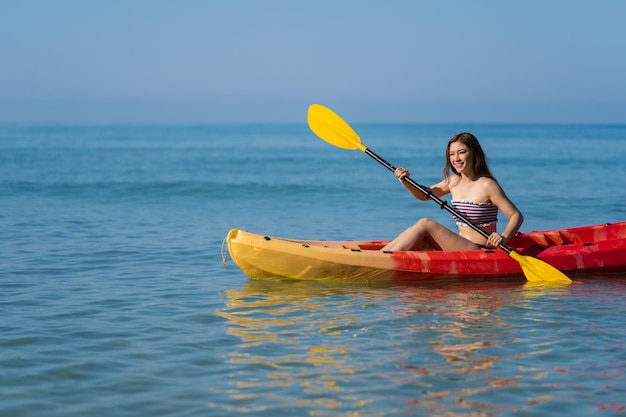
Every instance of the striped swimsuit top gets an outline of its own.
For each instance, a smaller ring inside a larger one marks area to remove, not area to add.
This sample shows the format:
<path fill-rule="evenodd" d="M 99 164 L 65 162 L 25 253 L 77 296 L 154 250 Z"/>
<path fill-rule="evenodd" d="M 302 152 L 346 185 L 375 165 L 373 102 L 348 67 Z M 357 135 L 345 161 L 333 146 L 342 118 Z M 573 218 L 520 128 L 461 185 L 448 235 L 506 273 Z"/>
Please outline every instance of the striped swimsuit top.
<path fill-rule="evenodd" d="M 452 200 L 451 202 L 453 207 L 476 225 L 480 227 L 485 227 L 497 223 L 498 207 L 491 202 L 485 203 L 476 203 L 459 200 Z M 458 226 L 468 226 L 464 221 L 456 216 L 453 216 Z"/>

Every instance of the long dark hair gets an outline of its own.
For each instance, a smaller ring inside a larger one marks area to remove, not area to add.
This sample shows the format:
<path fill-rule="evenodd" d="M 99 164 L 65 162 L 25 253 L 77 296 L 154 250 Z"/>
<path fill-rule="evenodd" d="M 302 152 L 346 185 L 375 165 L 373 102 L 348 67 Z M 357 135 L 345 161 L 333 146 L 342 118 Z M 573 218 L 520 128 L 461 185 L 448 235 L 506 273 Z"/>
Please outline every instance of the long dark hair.
<path fill-rule="evenodd" d="M 473 168 L 476 175 L 490 178 L 495 180 L 488 167 L 485 154 L 480 144 L 477 139 L 472 133 L 462 132 L 453 136 L 449 141 L 446 148 L 446 162 L 443 171 L 444 177 L 447 181 L 452 174 L 456 175 L 460 175 L 453 167 L 450 161 L 450 150 L 451 144 L 458 141 L 467 146 L 473 156 L 474 161 Z"/>

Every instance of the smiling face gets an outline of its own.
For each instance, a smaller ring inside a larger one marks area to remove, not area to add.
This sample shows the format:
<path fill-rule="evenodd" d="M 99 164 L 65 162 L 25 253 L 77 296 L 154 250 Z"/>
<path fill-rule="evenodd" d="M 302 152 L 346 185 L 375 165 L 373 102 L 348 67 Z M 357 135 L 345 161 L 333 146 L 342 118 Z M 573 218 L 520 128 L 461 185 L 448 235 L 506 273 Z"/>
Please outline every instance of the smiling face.
<path fill-rule="evenodd" d="M 457 141 L 450 144 L 449 151 L 449 158 L 452 169 L 456 174 L 462 174 L 471 175 L 473 172 L 473 166 L 474 166 L 472 153 L 468 146 L 460 141 Z"/>
<path fill-rule="evenodd" d="M 484 177 L 493 178 L 487 165 L 485 154 L 476 137 L 470 133 L 466 132 L 455 134 L 449 141 L 446 148 L 446 163 L 443 170 L 444 179 L 448 179 L 451 174 L 460 175 Z"/>

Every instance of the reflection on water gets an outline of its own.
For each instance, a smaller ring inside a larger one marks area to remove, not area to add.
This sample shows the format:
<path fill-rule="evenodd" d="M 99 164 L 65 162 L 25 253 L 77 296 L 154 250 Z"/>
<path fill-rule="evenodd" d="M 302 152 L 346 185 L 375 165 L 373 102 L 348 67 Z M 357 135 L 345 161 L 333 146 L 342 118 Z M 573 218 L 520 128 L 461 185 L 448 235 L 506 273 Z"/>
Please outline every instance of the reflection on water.
<path fill-rule="evenodd" d="M 229 320 L 228 334 L 241 338 L 239 348 L 228 355 L 228 363 L 247 371 L 238 372 L 231 384 L 237 388 L 230 393 L 235 400 L 249 400 L 255 404 L 239 410 L 258 413 L 266 408 L 269 403 L 283 403 L 294 407 L 308 409 L 335 409 L 347 401 L 353 407 L 363 407 L 369 402 L 350 395 L 340 395 L 341 402 L 331 393 L 342 394 L 355 373 L 364 369 L 352 357 L 355 341 L 363 330 L 362 310 L 384 303 L 375 292 L 362 292 L 355 298 L 355 288 L 337 286 L 325 287 L 321 285 L 302 282 L 276 282 L 250 281 L 242 290 L 226 290 L 225 297 L 226 308 L 217 313 Z"/>
<path fill-rule="evenodd" d="M 225 359 L 231 368 L 229 402 L 211 404 L 232 411 L 276 416 L 277 410 L 290 410 L 284 415 L 387 415 L 410 412 L 434 415 L 459 415 L 486 416 L 560 403 L 564 399 L 555 393 L 567 380 L 554 346 L 562 341 L 549 333 L 550 326 L 559 327 L 541 305 L 547 300 L 566 297 L 576 291 L 577 285 L 561 288 L 526 286 L 521 283 L 480 283 L 386 286 L 357 286 L 308 282 L 252 281 L 240 288 L 224 291 L 225 307 L 217 313 L 228 320 L 228 334 L 239 340 Z M 543 358 L 554 361 L 553 367 L 532 365 Z M 548 331 L 535 331 L 544 325 Z"/>

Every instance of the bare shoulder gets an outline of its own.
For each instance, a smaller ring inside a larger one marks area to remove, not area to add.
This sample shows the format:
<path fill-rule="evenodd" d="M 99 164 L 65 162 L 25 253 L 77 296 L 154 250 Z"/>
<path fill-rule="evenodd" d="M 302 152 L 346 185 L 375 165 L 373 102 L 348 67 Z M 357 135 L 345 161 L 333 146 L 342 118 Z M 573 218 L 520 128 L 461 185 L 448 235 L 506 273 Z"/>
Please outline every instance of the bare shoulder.
<path fill-rule="evenodd" d="M 491 192 L 502 192 L 502 189 L 499 184 L 495 179 L 486 177 L 481 177 L 480 179 L 480 183 L 481 185 L 486 191 Z"/>
<path fill-rule="evenodd" d="M 486 195 L 488 195 L 490 200 L 497 205 L 509 201 L 508 197 L 497 181 L 491 178 L 482 177 L 481 180 L 481 184 Z"/>
<path fill-rule="evenodd" d="M 455 187 L 459 184 L 460 180 L 460 176 L 453 175 L 444 179 L 438 184 L 436 185 L 447 190 L 448 191 Z"/>
<path fill-rule="evenodd" d="M 449 177 L 444 179 L 438 183 L 433 185 L 430 187 L 437 196 L 440 197 L 447 194 L 451 192 L 451 188 L 453 188 L 458 182 L 458 178 L 454 177 Z"/>

